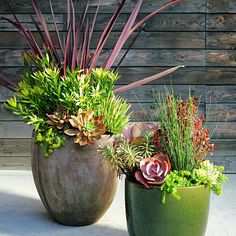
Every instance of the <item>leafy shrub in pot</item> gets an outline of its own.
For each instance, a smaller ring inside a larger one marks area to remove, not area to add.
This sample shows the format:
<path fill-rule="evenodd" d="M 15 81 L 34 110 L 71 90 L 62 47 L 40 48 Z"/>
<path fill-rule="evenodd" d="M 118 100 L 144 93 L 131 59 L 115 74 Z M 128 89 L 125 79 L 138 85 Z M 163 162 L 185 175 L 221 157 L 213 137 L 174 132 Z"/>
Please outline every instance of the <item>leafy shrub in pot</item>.
<path fill-rule="evenodd" d="M 155 96 L 157 101 L 158 110 L 159 124 L 141 123 L 135 124 L 128 129 L 124 129 L 124 134 L 115 141 L 113 146 L 102 147 L 101 151 L 108 164 L 120 173 L 126 175 L 125 189 L 127 221 L 130 236 L 153 235 L 193 235 L 200 236 L 204 235 L 207 224 L 207 219 L 209 207 L 210 191 L 211 190 L 218 195 L 222 193 L 222 183 L 228 179 L 222 172 L 225 167 L 213 165 L 206 157 L 214 151 L 215 145 L 210 142 L 209 131 L 204 125 L 204 116 L 198 116 L 198 99 L 190 97 L 185 100 L 176 97 L 172 94 L 167 93 L 167 96 Z"/>

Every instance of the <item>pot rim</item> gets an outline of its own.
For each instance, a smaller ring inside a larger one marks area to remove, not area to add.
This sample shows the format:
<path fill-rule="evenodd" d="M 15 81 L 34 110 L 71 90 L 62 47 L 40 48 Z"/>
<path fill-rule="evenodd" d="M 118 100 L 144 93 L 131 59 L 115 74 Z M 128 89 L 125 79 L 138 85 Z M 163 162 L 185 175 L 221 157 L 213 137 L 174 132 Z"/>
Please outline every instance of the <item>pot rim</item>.
<path fill-rule="evenodd" d="M 131 180 L 130 179 L 126 177 L 125 180 L 127 182 L 134 185 L 139 188 L 148 189 L 146 190 L 155 189 L 159 189 L 162 187 L 160 186 L 154 185 L 149 189 L 145 187 L 145 186 L 138 182 Z M 210 186 L 202 185 L 193 185 L 195 186 L 179 187 L 177 188 L 180 189 L 189 189 L 204 188 L 208 189 L 209 187 Z"/>

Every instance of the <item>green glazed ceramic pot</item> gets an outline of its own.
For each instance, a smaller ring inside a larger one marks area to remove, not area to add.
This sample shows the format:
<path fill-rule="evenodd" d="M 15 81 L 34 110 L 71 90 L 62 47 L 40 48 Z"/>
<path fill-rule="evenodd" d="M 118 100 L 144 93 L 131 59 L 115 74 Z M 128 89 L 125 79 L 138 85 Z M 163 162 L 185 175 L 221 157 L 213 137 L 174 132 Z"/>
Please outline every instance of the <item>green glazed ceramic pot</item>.
<path fill-rule="evenodd" d="M 204 236 L 207 225 L 210 199 L 210 189 L 203 186 L 187 187 L 177 189 L 182 199 L 177 200 L 170 195 L 169 194 L 164 205 L 162 202 L 162 193 L 158 187 L 154 187 L 150 189 L 146 189 L 142 184 L 132 182 L 126 179 L 125 184 L 125 194 L 126 214 L 128 230 L 130 236 Z"/>

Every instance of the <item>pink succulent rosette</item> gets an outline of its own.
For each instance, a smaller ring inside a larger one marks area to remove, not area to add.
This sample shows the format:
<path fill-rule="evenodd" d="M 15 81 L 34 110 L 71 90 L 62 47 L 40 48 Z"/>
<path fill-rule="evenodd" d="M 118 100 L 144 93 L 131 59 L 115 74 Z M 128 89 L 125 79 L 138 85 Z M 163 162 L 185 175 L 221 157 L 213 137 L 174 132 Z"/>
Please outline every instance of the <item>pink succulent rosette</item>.
<path fill-rule="evenodd" d="M 167 155 L 163 153 L 159 153 L 150 158 L 143 159 L 140 163 L 140 170 L 139 170 L 135 172 L 135 176 L 136 180 L 142 184 L 147 188 L 151 188 L 153 184 L 154 185 L 158 185 L 164 182 L 168 173 L 171 169 L 171 165 L 169 159 Z"/>

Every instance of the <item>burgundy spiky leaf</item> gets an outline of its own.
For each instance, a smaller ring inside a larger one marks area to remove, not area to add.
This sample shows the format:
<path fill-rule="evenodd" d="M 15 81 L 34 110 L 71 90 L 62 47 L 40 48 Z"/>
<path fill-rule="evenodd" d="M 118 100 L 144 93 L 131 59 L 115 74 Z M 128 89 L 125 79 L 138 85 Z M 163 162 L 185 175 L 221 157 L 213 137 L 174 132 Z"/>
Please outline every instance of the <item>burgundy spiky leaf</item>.
<path fill-rule="evenodd" d="M 174 67 L 170 69 L 164 71 L 160 73 L 154 75 L 132 83 L 127 85 L 125 85 L 114 90 L 112 91 L 116 94 L 132 89 L 133 89 L 142 85 L 149 83 L 153 81 L 161 78 L 172 73 L 178 69 L 184 67 L 184 65 L 179 66 L 175 67 Z"/>
<path fill-rule="evenodd" d="M 43 29 L 47 40 L 48 48 L 53 56 L 53 57 L 59 66 L 61 64 L 61 60 L 60 60 L 59 56 L 55 47 L 55 45 L 51 37 L 47 24 L 45 19 L 37 5 L 35 1 L 36 0 L 32 0 L 32 4 L 34 9 L 39 22 L 42 28 Z"/>
<path fill-rule="evenodd" d="M 127 0 L 122 0 L 121 4 L 119 6 L 111 18 L 104 30 L 101 36 L 96 49 L 95 53 L 94 53 L 90 67 L 90 71 L 95 67 L 98 59 L 106 42 L 109 37 L 112 30 L 117 20 L 124 5 L 126 1 Z"/>
<path fill-rule="evenodd" d="M 134 31 L 144 24 L 146 21 L 161 11 L 179 2 L 181 0 L 176 0 L 169 2 L 171 3 L 166 4 L 162 7 L 154 11 L 145 17 L 134 26 L 133 26 L 136 19 L 142 3 L 143 1 L 144 0 L 139 0 L 136 5 L 130 16 L 130 17 L 117 42 L 112 52 L 107 59 L 103 66 L 105 68 L 109 70 L 115 61 L 123 46 L 128 39 Z"/>
<path fill-rule="evenodd" d="M 0 85 L 4 86 L 5 87 L 14 92 L 16 92 L 17 86 L 16 84 L 4 76 L 2 75 L 0 75 Z"/>
<path fill-rule="evenodd" d="M 97 66 L 97 62 L 116 22 L 127 0 L 121 0 L 121 2 L 106 26 L 98 42 L 96 49 L 94 53 L 90 53 L 90 44 L 99 8 L 100 0 L 98 1 L 98 5 L 92 23 L 87 22 L 85 27 L 83 27 L 86 20 L 86 17 L 89 5 L 89 0 L 87 0 L 84 10 L 77 25 L 75 21 L 75 10 L 73 0 L 66 0 L 67 10 L 67 34 L 63 43 L 56 22 L 51 0 L 49 0 L 49 4 L 54 25 L 58 42 L 62 51 L 63 58 L 61 59 L 58 53 L 56 45 L 53 40 L 49 31 L 48 25 L 41 11 L 37 5 L 35 0 L 32 0 L 32 4 L 38 19 L 31 18 L 41 38 L 45 50 L 43 51 L 38 44 L 35 37 L 26 25 L 21 23 L 18 19 L 9 3 L 5 0 L 4 0 L 8 6 L 14 17 L 15 21 L 9 19 L 3 18 L 13 25 L 23 36 L 30 48 L 32 55 L 43 57 L 46 52 L 49 53 L 50 58 L 61 68 L 61 74 L 67 75 L 66 74 L 67 67 L 74 71 L 79 65 L 83 69 L 85 73 L 89 72 Z M 110 69 L 124 44 L 133 32 L 145 23 L 145 22 L 156 14 L 168 7 L 174 5 L 181 0 L 174 0 L 149 14 L 136 24 L 135 23 L 138 14 L 143 1 L 144 0 L 138 0 L 113 50 L 106 60 L 103 66 L 107 69 Z M 114 90 L 115 94 L 141 85 L 166 75 L 179 68 L 178 66 L 171 69 L 123 87 Z M 135 38 L 118 65 L 118 68 L 132 46 L 136 38 Z"/>
<path fill-rule="evenodd" d="M 62 43 L 61 37 L 59 32 L 55 18 L 55 17 L 52 5 L 52 1 L 50 0 L 49 1 L 49 3 L 52 17 L 56 33 L 57 37 L 62 53 L 64 53 L 64 47 Z"/>

